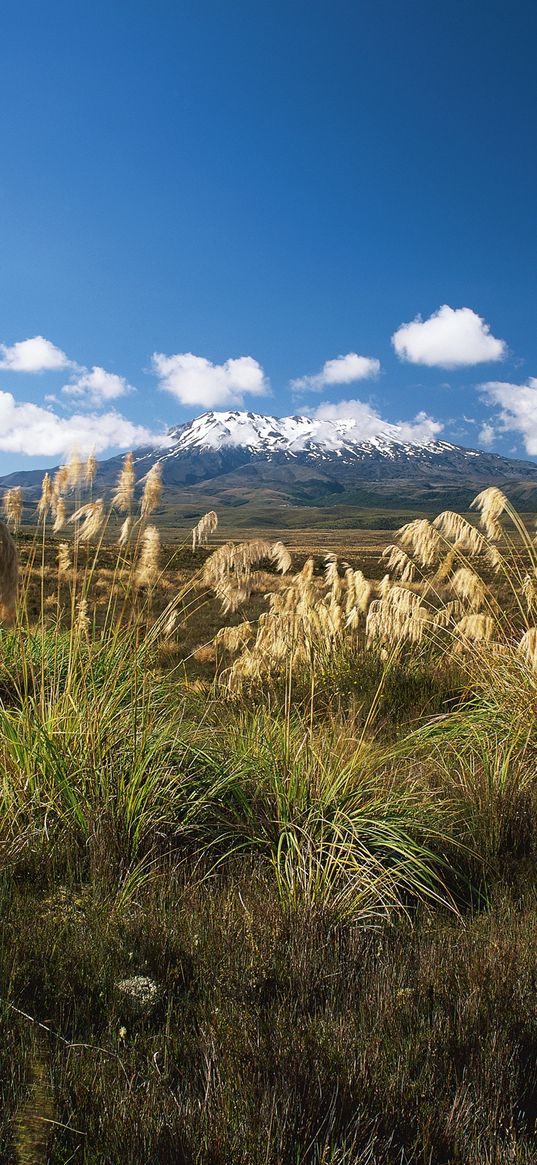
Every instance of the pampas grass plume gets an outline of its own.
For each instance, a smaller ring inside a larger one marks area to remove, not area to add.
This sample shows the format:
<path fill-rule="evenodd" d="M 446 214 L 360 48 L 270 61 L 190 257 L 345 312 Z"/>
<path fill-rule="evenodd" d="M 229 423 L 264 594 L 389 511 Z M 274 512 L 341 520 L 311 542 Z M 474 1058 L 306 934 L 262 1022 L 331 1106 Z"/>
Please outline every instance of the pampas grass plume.
<path fill-rule="evenodd" d="M 91 487 L 95 478 L 97 467 L 97 462 L 95 452 L 91 451 L 87 458 L 84 469 L 84 479 L 86 487 Z"/>
<path fill-rule="evenodd" d="M 80 483 L 82 478 L 82 465 L 80 456 L 77 450 L 72 451 L 67 467 L 68 473 L 68 483 L 70 488 L 76 489 Z"/>
<path fill-rule="evenodd" d="M 43 478 L 40 498 L 37 507 L 38 518 L 45 518 L 51 506 L 53 499 L 53 488 L 51 479 L 48 471 Z"/>
<path fill-rule="evenodd" d="M 198 546 L 207 545 L 210 537 L 215 531 L 218 525 L 218 517 L 215 511 L 208 511 L 199 521 L 192 531 L 192 548 L 194 552 Z"/>
<path fill-rule="evenodd" d="M 63 542 L 58 545 L 57 559 L 58 563 L 58 577 L 65 576 L 68 572 L 71 566 L 71 560 L 68 543 Z"/>
<path fill-rule="evenodd" d="M 3 499 L 3 511 L 8 524 L 14 532 L 18 531 L 20 525 L 22 513 L 22 487 L 15 487 L 5 491 Z"/>
<path fill-rule="evenodd" d="M 65 504 L 63 498 L 57 494 L 54 499 L 54 505 L 53 507 L 55 520 L 52 528 L 54 533 L 61 531 L 65 524 L 66 519 Z"/>
<path fill-rule="evenodd" d="M 281 541 L 277 541 L 272 545 L 271 552 L 271 556 L 279 573 L 285 574 L 290 570 L 292 563 L 291 555 L 286 547 Z"/>
<path fill-rule="evenodd" d="M 141 502 L 141 516 L 144 520 L 156 509 L 159 504 L 162 493 L 162 468 L 160 463 L 156 462 L 146 475 L 144 489 Z"/>
<path fill-rule="evenodd" d="M 75 511 L 71 516 L 69 522 L 81 523 L 77 529 L 77 539 L 81 541 L 88 541 L 98 536 L 101 530 L 105 516 L 103 499 L 96 499 L 95 501 L 87 503 Z"/>
<path fill-rule="evenodd" d="M 518 645 L 518 651 L 530 666 L 534 672 L 537 672 L 537 627 L 530 627 L 524 633 Z"/>
<path fill-rule="evenodd" d="M 498 540 L 502 537 L 503 529 L 499 519 L 507 507 L 507 498 L 499 488 L 493 486 L 481 491 L 474 499 L 471 504 L 471 508 L 475 508 L 480 512 L 482 525 L 488 538 L 492 540 Z"/>
<path fill-rule="evenodd" d="M 118 546 L 123 547 L 129 543 L 134 523 L 134 518 L 130 515 L 128 515 L 122 524 L 118 541 Z"/>
<path fill-rule="evenodd" d="M 142 537 L 141 550 L 135 576 L 135 582 L 137 587 L 150 587 L 157 581 L 159 571 L 160 549 L 160 536 L 158 530 L 153 524 L 146 528 Z"/>
<path fill-rule="evenodd" d="M 124 459 L 122 468 L 118 478 L 115 492 L 112 499 L 112 503 L 120 512 L 129 512 L 132 507 L 134 497 L 135 481 L 135 473 L 133 461 L 133 452 L 128 452 Z"/>

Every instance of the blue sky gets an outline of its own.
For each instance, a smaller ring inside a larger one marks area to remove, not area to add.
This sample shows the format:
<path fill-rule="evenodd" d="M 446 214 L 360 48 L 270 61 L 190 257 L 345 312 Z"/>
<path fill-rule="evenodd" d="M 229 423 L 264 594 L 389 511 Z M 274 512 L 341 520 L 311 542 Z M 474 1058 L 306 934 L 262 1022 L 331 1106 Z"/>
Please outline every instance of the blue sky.
<path fill-rule="evenodd" d="M 52 0 L 48 3 L 8 0 L 3 7 L 0 82 L 0 471 L 55 463 L 72 445 L 94 445 L 102 457 L 208 408 L 241 406 L 280 414 L 361 401 L 369 407 L 345 406 L 370 425 L 401 421 L 418 436 L 434 435 L 521 456 L 537 456 L 536 204 L 537 8 L 521 0 L 456 0 L 439 6 L 427 0 L 118 0 Z"/>

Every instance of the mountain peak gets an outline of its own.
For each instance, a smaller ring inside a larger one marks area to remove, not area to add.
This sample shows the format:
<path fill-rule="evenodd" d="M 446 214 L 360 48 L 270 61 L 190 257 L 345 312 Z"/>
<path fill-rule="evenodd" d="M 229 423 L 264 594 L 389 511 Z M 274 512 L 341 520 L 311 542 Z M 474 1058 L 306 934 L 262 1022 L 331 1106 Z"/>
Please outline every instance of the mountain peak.
<path fill-rule="evenodd" d="M 363 425 L 353 416 L 330 419 L 298 414 L 280 417 L 239 410 L 217 411 L 211 410 L 172 430 L 170 451 L 216 449 L 223 447 L 243 447 L 252 452 L 297 454 L 309 451 L 313 455 L 341 453 L 362 449 L 378 448 L 388 453 L 390 445 L 402 445 L 410 451 L 414 445 L 418 448 L 443 448 L 446 444 L 435 440 L 410 442 L 403 438 L 398 426 L 386 423 L 379 429 L 372 429 L 370 419 Z"/>
<path fill-rule="evenodd" d="M 141 483 L 151 466 L 160 462 L 167 497 L 180 496 L 187 508 L 211 509 L 221 505 L 239 509 L 256 496 L 278 511 L 292 505 L 332 506 L 337 501 L 368 506 L 378 504 L 397 508 L 421 498 L 428 508 L 452 508 L 469 503 L 476 492 L 488 484 L 521 486 L 528 499 L 533 498 L 537 481 L 537 465 L 437 440 L 411 439 L 414 430 L 387 423 L 376 429 L 369 413 L 329 418 L 296 414 L 282 417 L 234 409 L 218 411 L 210 410 L 171 430 L 161 446 L 136 449 L 134 460 L 137 482 Z M 0 479 L 0 487 L 25 486 L 29 498 L 40 492 L 42 473 L 31 471 Z M 121 456 L 98 463 L 97 483 L 111 493 L 122 465 Z"/>

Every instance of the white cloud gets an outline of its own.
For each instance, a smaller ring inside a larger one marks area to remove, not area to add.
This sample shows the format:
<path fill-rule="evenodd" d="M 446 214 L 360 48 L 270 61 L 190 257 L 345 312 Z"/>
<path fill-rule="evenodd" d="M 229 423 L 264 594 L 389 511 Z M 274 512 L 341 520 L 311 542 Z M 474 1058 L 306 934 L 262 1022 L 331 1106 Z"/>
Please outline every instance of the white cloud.
<path fill-rule="evenodd" d="M 48 340 L 41 336 L 37 336 L 16 343 L 10 347 L 0 343 L 0 369 L 30 373 L 59 370 L 74 366 L 72 362 L 68 359 L 65 353 Z"/>
<path fill-rule="evenodd" d="M 299 391 L 306 390 L 321 391 L 325 386 L 344 384 L 377 376 L 381 368 L 379 359 L 361 356 L 354 352 L 326 361 L 319 373 L 291 380 L 291 388 Z"/>
<path fill-rule="evenodd" d="M 480 386 L 483 399 L 499 409 L 496 425 L 501 432 L 516 432 L 522 435 L 527 452 L 532 456 L 537 456 L 537 378 L 531 376 L 526 384 L 520 385 L 498 381 L 488 382 Z"/>
<path fill-rule="evenodd" d="M 435 420 L 423 411 L 417 414 L 413 421 L 392 423 L 385 421 L 371 405 L 357 399 L 330 403 L 326 402 L 314 409 L 304 410 L 307 415 L 321 421 L 353 421 L 353 438 L 364 441 L 382 434 L 403 441 L 423 443 L 434 440 L 444 428 L 443 424 Z"/>
<path fill-rule="evenodd" d="M 53 411 L 28 402 L 18 403 L 10 392 L 0 392 L 0 451 L 50 457 L 63 456 L 76 447 L 82 454 L 94 449 L 98 453 L 114 448 L 130 448 L 144 444 L 165 443 L 166 438 L 152 433 L 144 427 L 132 423 L 114 410 L 100 414 L 74 415 L 70 417 L 60 417 Z"/>
<path fill-rule="evenodd" d="M 105 371 L 101 366 L 94 366 L 90 371 L 85 370 L 68 384 L 64 385 L 61 391 L 67 395 L 80 398 L 81 402 L 86 402 L 91 405 L 99 405 L 126 395 L 134 390 L 125 377 Z"/>
<path fill-rule="evenodd" d="M 401 325 L 392 337 L 392 343 L 400 359 L 417 364 L 447 368 L 455 368 L 502 360 L 506 356 L 507 347 L 504 341 L 496 338 L 491 334 L 489 325 L 469 307 L 454 309 L 447 305 L 443 305 L 425 321 L 418 315 L 413 322 Z"/>
<path fill-rule="evenodd" d="M 494 442 L 496 434 L 493 425 L 487 422 L 484 422 L 481 427 L 478 436 L 478 442 L 487 448 L 491 446 Z"/>
<path fill-rule="evenodd" d="M 444 425 L 431 417 L 422 409 L 415 417 L 413 421 L 407 422 L 397 422 L 396 428 L 398 428 L 401 440 L 412 442 L 427 442 L 435 440 L 444 429 Z"/>
<path fill-rule="evenodd" d="M 241 405 L 245 394 L 257 396 L 270 394 L 270 388 L 260 364 L 254 358 L 247 356 L 231 359 L 220 365 L 211 363 L 208 359 L 188 353 L 181 353 L 168 356 L 156 352 L 152 357 L 153 367 L 161 381 L 161 387 L 175 396 L 186 406 L 200 406 L 206 408 Z"/>

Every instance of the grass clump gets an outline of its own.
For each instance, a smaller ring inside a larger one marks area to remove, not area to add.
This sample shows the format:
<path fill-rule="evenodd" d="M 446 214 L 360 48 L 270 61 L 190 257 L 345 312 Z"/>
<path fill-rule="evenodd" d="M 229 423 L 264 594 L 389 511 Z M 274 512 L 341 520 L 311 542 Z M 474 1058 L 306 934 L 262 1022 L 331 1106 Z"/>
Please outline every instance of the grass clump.
<path fill-rule="evenodd" d="M 207 550 L 217 522 L 212 511 L 194 527 L 193 549 L 163 544 L 154 521 L 162 493 L 158 470 L 150 470 L 137 500 L 133 460 L 128 456 L 110 502 L 94 495 L 95 464 L 74 460 L 44 483 L 34 539 L 20 533 L 21 567 L 16 622 L 0 632 L 0 1160 L 38 1163 L 233 1165 L 419 1165 L 528 1163 L 537 1159 L 535 818 L 536 798 L 535 550 L 530 533 L 500 491 L 485 491 L 477 500 L 481 526 L 451 512 L 405 525 L 373 581 L 333 552 L 292 561 L 284 546 L 261 539 Z M 20 521 L 20 497 L 5 498 L 5 514 L 15 530 Z"/>

